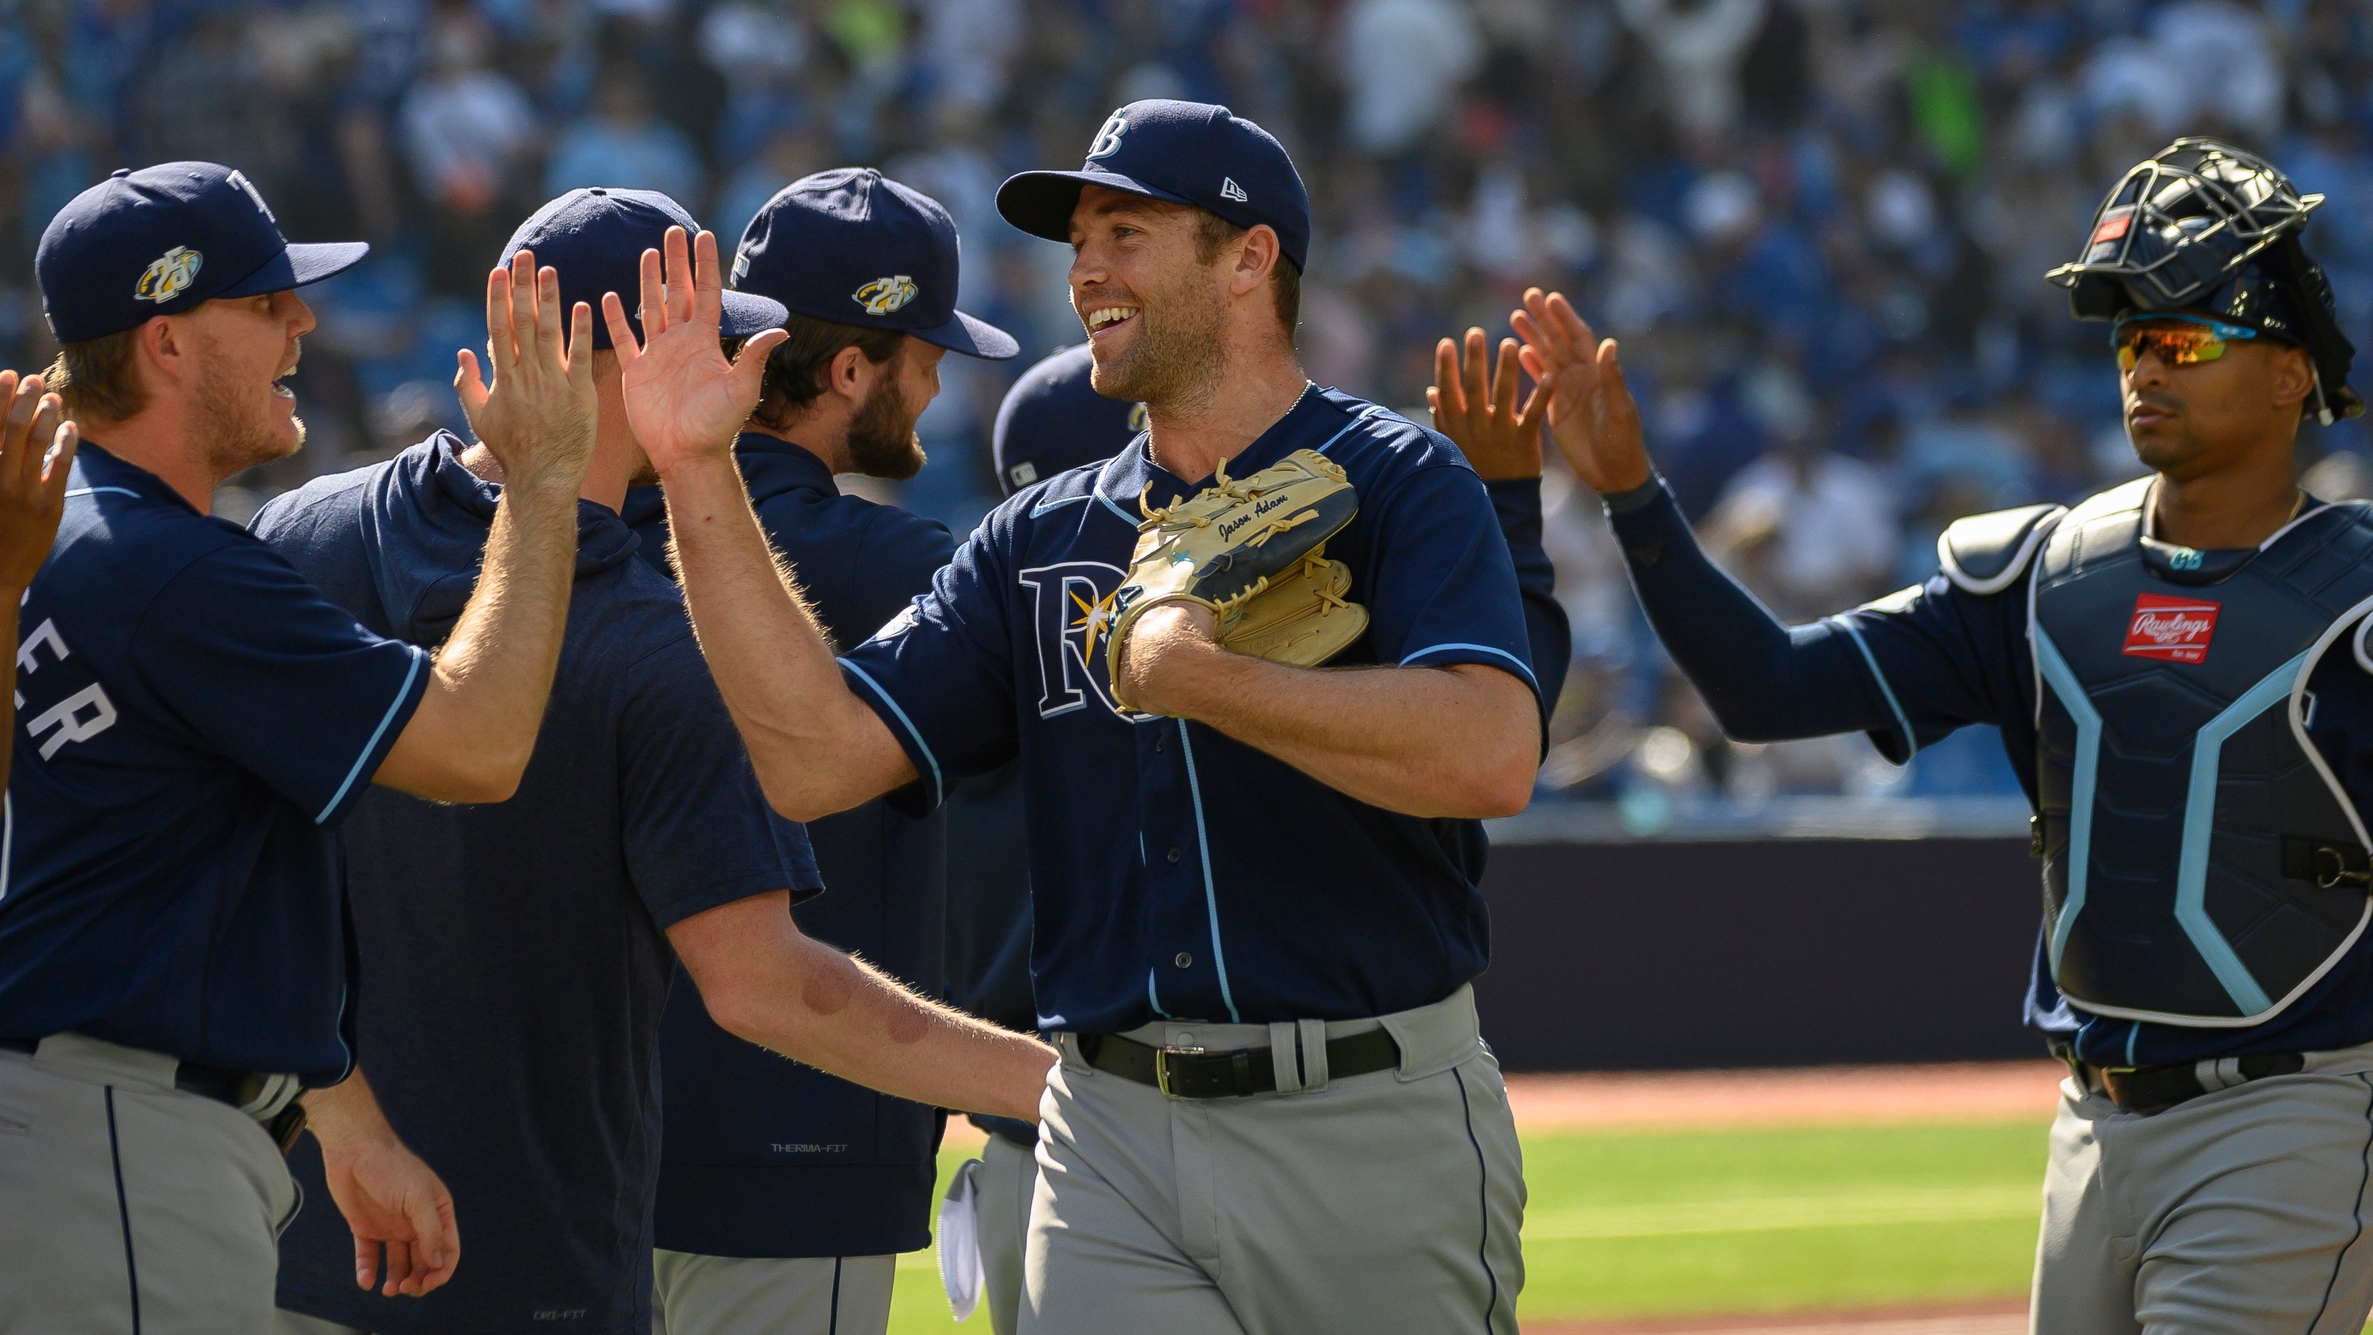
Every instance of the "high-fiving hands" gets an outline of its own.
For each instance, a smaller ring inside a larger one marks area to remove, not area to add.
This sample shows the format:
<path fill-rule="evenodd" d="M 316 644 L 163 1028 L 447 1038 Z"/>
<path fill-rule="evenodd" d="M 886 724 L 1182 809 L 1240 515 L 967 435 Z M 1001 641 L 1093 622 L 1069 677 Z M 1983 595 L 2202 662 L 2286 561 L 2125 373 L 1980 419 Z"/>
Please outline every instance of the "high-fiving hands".
<path fill-rule="evenodd" d="M 602 309 L 619 359 L 627 418 L 639 444 L 663 478 L 691 463 L 729 461 L 733 442 L 758 401 L 768 353 L 790 336 L 782 329 L 769 329 L 747 339 L 734 360 L 725 358 L 719 334 L 723 289 L 715 234 L 705 230 L 692 239 L 679 227 L 670 227 L 664 237 L 665 255 L 646 249 L 641 260 L 640 340 L 628 320 L 619 294 L 605 293 Z"/>
<path fill-rule="evenodd" d="M 1490 373 L 1486 334 L 1480 327 L 1468 329 L 1464 342 L 1463 371 L 1458 342 L 1443 337 L 1436 348 L 1435 384 L 1426 390 L 1435 428 L 1458 445 L 1480 477 L 1487 481 L 1539 477 L 1542 470 L 1541 423 L 1548 400 L 1545 384 L 1537 383 L 1520 410 L 1517 405 L 1519 346 L 1514 338 L 1502 338 L 1495 372 Z"/>
<path fill-rule="evenodd" d="M 76 423 L 61 420 L 62 408 L 58 396 L 48 393 L 40 375 L 19 377 L 15 371 L 0 371 L 0 594 L 15 605 L 47 559 L 60 520 L 71 463 L 80 439 Z"/>
<path fill-rule="evenodd" d="M 536 269 L 533 253 L 522 248 L 507 267 L 490 272 L 487 289 L 487 325 L 495 382 L 486 385 L 476 353 L 461 349 L 455 385 L 473 431 L 502 464 L 506 486 L 548 486 L 573 496 L 581 486 L 592 457 L 598 409 L 591 373 L 592 315 L 589 303 L 575 304 L 568 339 L 563 344 L 558 274 L 553 268 Z"/>
<path fill-rule="evenodd" d="M 1523 308 L 1512 313 L 1512 326 L 1523 342 L 1519 354 L 1524 370 L 1537 380 L 1536 397 L 1547 394 L 1546 418 L 1560 449 L 1581 481 L 1603 495 L 1632 490 L 1647 483 L 1653 476 L 1645 448 L 1637 406 L 1626 385 L 1614 339 L 1599 340 L 1562 293 L 1547 293 L 1535 287 L 1525 292 Z"/>

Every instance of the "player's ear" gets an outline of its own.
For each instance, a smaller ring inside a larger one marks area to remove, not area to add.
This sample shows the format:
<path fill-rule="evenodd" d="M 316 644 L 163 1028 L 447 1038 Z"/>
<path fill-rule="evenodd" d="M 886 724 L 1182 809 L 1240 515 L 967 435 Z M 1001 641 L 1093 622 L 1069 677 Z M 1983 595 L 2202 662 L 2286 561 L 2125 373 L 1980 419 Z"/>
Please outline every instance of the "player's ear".
<path fill-rule="evenodd" d="M 2278 345 L 2271 370 L 2271 405 L 2277 409 L 2296 412 L 2312 393 L 2314 388 L 2312 356 L 2303 348 Z"/>
<path fill-rule="evenodd" d="M 1247 230 L 1239 239 L 1235 266 L 1230 276 L 1230 290 L 1233 295 L 1240 296 L 1267 287 L 1270 274 L 1280 260 L 1280 242 L 1274 229 L 1264 223 Z"/>

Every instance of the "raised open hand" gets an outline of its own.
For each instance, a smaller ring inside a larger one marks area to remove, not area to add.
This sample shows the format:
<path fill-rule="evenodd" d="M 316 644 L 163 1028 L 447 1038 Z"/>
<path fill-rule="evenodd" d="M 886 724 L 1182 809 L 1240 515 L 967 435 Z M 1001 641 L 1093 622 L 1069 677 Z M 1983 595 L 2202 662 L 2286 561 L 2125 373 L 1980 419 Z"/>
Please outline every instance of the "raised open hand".
<path fill-rule="evenodd" d="M 1501 339 L 1496 369 L 1486 390 L 1488 352 L 1485 331 L 1475 326 L 1465 334 L 1463 372 L 1458 346 L 1451 338 L 1440 339 L 1436 351 L 1435 384 L 1426 390 L 1436 429 L 1456 443 L 1480 476 L 1487 481 L 1538 477 L 1542 469 L 1541 422 L 1547 402 L 1546 383 L 1537 383 L 1520 411 L 1517 407 L 1519 344 L 1514 338 Z"/>
<path fill-rule="evenodd" d="M 550 266 L 537 270 L 532 252 L 522 249 L 508 267 L 490 271 L 487 288 L 487 325 L 495 382 L 486 385 L 476 353 L 460 349 L 455 384 L 472 429 L 503 466 L 506 485 L 551 485 L 576 493 L 590 464 L 598 412 L 591 371 L 593 314 L 588 303 L 575 304 L 568 336 L 563 342 L 558 275 Z"/>
<path fill-rule="evenodd" d="M 664 236 L 664 269 L 660 251 L 646 250 L 642 255 L 639 310 L 643 333 L 639 341 L 617 292 L 603 295 L 603 313 L 621 364 L 622 386 L 628 420 L 639 443 L 662 479 L 690 463 L 730 459 L 733 442 L 758 401 L 767 355 L 789 335 L 773 328 L 749 338 L 731 362 L 724 355 L 719 334 L 723 290 L 715 235 L 705 229 L 689 240 L 681 227 L 670 227 Z"/>
<path fill-rule="evenodd" d="M 58 396 L 48 393 L 39 375 L 20 377 L 13 371 L 0 371 L 0 597 L 20 598 L 42 566 L 51 549 L 62 512 L 71 463 L 79 441 L 77 424 L 60 420 L 62 407 Z"/>
<path fill-rule="evenodd" d="M 1512 324 L 1523 345 L 1519 354 L 1524 368 L 1548 395 L 1546 418 L 1560 449 L 1585 485 L 1603 494 L 1633 490 L 1652 478 L 1636 403 L 1626 387 L 1614 339 L 1599 340 L 1563 295 L 1531 288 L 1524 295 L 1524 308 L 1512 313 Z"/>

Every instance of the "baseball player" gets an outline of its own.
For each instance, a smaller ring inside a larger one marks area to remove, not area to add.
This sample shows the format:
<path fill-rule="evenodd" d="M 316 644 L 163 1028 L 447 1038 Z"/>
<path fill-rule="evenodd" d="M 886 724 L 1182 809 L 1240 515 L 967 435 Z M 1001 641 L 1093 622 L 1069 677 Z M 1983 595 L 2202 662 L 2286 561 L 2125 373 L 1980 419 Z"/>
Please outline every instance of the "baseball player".
<path fill-rule="evenodd" d="M 471 1264 L 441 1291 L 415 1302 L 358 1291 L 341 1238 L 303 1219 L 283 1237 L 279 1330 L 405 1332 L 574 1330 L 641 1335 L 651 1328 L 651 1214 L 658 1172 L 658 1034 L 675 959 L 681 958 L 700 999 L 734 1034 L 810 1064 L 935 1102 L 1027 1115 L 1050 1052 L 1036 1042 L 942 1012 L 795 929 L 787 905 L 823 885 L 803 831 L 770 815 L 693 641 L 677 590 L 637 559 L 641 544 L 619 515 L 630 482 L 649 471 L 624 414 L 616 354 L 596 346 L 592 376 L 603 408 L 580 506 L 575 589 L 547 726 L 516 797 L 496 808 L 461 810 L 393 796 L 368 800 L 342 834 L 363 981 L 357 1026 L 391 1124 L 449 1177 L 476 1239 Z M 507 471 L 488 452 L 440 435 L 382 465 L 314 482 L 264 509 L 255 531 L 359 619 L 413 644 L 435 645 L 473 574 Z M 654 192 L 588 189 L 555 198 L 520 227 L 507 249 L 554 260 L 564 300 L 634 285 L 642 255 L 693 224 L 676 202 Z M 784 308 L 752 293 L 723 293 L 707 300 L 708 337 L 749 338 L 735 384 L 754 394 Z M 691 401 L 704 367 L 689 363 L 643 391 Z M 318 1186 L 317 1169 L 300 1159 L 299 1179 Z"/>
<path fill-rule="evenodd" d="M 940 523 L 838 491 L 835 473 L 910 478 L 924 463 L 914 424 L 938 391 L 938 362 L 945 352 L 1002 360 L 1019 351 L 1010 336 L 955 309 L 960 263 L 955 225 L 939 203 L 870 169 L 839 169 L 805 177 L 776 194 L 748 225 L 732 262 L 733 291 L 782 303 L 788 338 L 771 353 L 759 405 L 734 446 L 740 473 L 771 544 L 801 571 L 812 611 L 835 643 L 859 643 L 925 590 L 952 553 L 953 539 Z M 942 1113 L 772 1056 L 719 1027 L 682 987 L 666 1010 L 662 1071 L 666 1126 L 656 1216 L 654 1330 L 673 1335 L 736 1335 L 773 1330 L 879 1332 L 887 1328 L 897 1253 L 927 1248 Z M 796 910 L 801 930 L 899 977 L 939 987 L 945 851 L 941 819 L 903 815 L 879 800 L 810 825 L 826 894 Z M 630 501 L 646 559 L 666 571 L 667 518 L 656 487 Z"/>
<path fill-rule="evenodd" d="M 789 579 L 779 577 L 730 459 L 731 435 L 635 424 L 662 480 L 694 624 L 772 802 L 786 815 L 815 818 L 885 794 L 916 811 L 939 803 L 951 780 L 1021 758 L 1030 836 L 1036 1017 L 1063 1050 L 1044 1097 L 1021 1329 L 1046 1332 L 1513 1328 L 1523 1181 L 1497 1064 L 1478 1039 L 1469 981 L 1485 961 L 1480 819 L 1526 805 L 1542 738 L 1517 582 L 1483 487 L 1446 440 L 1372 405 L 1307 383 L 1291 343 L 1310 224 L 1300 179 L 1275 138 L 1218 106 L 1147 100 L 1113 114 L 1078 172 L 1026 172 L 1000 188 L 1000 212 L 1026 230 L 1071 240 L 1073 302 L 1091 336 L 1098 392 L 1148 404 L 1150 436 L 1111 461 L 1027 487 L 987 518 L 921 600 L 837 662 Z M 645 272 L 646 330 L 657 277 Z"/>
<path fill-rule="evenodd" d="M 13 371 L 0 370 L 0 628 L 9 643 L 16 643 L 19 605 L 48 554 L 62 513 L 64 494 L 79 436 L 75 424 L 60 419 L 62 404 L 38 375 L 20 377 Z M 0 789 L 4 789 L 12 750 L 15 659 L 0 660 L 0 710 L 8 711 L 10 727 L 0 730 Z"/>
<path fill-rule="evenodd" d="M 2361 412 L 2328 285 L 2299 237 L 2320 196 L 2301 196 L 2270 163 L 2209 139 L 2182 139 L 2127 173 L 2097 211 L 2078 260 L 2053 271 L 2078 318 L 2108 323 L 2133 448 L 2152 474 L 2066 508 L 2038 505 L 1958 521 L 1939 539 L 1940 575 L 1888 598 L 1812 625 L 1784 628 L 1706 560 L 1648 461 L 1612 341 L 1600 344 L 1562 298 L 1530 292 L 1518 320 L 1527 368 L 1554 383 L 1548 419 L 1579 476 L 1603 494 L 1651 621 L 1731 735 L 1760 741 L 1862 729 L 1896 761 L 1967 723 L 1996 724 L 2033 805 L 2046 909 L 2026 1013 L 2071 1067 L 2052 1135 L 2032 1311 L 2039 1335 L 2149 1330 L 2293 1335 L 2359 1331 L 2373 1302 L 2373 1250 L 2362 1244 L 2373 1150 L 2373 975 L 2363 757 L 2372 740 L 2373 507 L 2317 502 L 2295 486 L 2294 438 L 2302 416 L 2327 421 Z"/>
<path fill-rule="evenodd" d="M 1515 341 L 1504 339 L 1497 378 L 1487 393 L 1482 330 L 1469 330 L 1464 373 L 1455 346 L 1446 338 L 1439 351 L 1434 421 L 1485 479 L 1518 576 L 1542 700 L 1555 701 L 1570 661 L 1570 629 L 1553 592 L 1554 570 L 1541 546 L 1541 395 L 1537 392 L 1517 411 Z M 948 966 L 950 1000 L 973 1013 L 1015 1029 L 1035 1023 L 1028 967 L 1031 925 L 1018 761 L 955 785 L 946 802 L 951 845 L 965 852 L 949 869 Z M 1092 388 L 1093 348 L 1085 343 L 1053 353 L 1021 375 L 1000 406 L 991 441 L 1005 493 L 1075 467 L 1097 464 L 1126 449 L 1147 424 L 1143 404 L 1106 398 Z M 950 1194 L 957 1207 L 972 1210 L 984 1301 L 994 1330 L 1003 1335 L 1017 1329 L 1030 1203 L 1037 1177 L 1034 1125 L 975 1114 L 970 1120 L 990 1136 L 976 1165 L 967 1164 Z"/>
<path fill-rule="evenodd" d="M 492 386 L 465 351 L 461 378 L 475 426 L 511 476 L 479 576 L 439 657 L 364 630 L 261 544 L 205 512 L 224 477 L 300 448 L 304 430 L 278 380 L 292 372 L 314 317 L 293 290 L 352 266 L 365 245 L 288 245 L 255 187 L 228 167 L 188 161 L 117 174 L 70 201 L 45 230 L 36 258 L 47 318 L 64 349 L 44 381 L 82 431 L 56 547 L 23 599 L 18 724 L 0 872 L 0 1099 L 13 1133 L 0 1136 L 0 1330 L 254 1333 L 270 1322 L 277 1235 L 299 1203 L 281 1154 L 310 1116 L 363 1281 L 418 1295 L 451 1275 L 459 1247 L 445 1187 L 387 1128 L 353 1059 L 343 917 L 329 832 L 374 783 L 451 804 L 502 801 L 519 785 L 544 710 L 567 609 L 577 488 L 592 446 L 591 310 L 580 305 L 564 351 L 556 279 L 528 256 L 488 280 Z"/>

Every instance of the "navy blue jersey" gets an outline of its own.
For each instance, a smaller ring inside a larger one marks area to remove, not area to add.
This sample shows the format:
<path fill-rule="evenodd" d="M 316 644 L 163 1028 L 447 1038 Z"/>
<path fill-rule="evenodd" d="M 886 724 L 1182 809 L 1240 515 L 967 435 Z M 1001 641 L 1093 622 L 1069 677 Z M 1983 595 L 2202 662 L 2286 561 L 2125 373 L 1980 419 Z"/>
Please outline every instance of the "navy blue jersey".
<path fill-rule="evenodd" d="M 1141 489 L 1159 504 L 1201 489 L 1156 467 L 1142 438 L 1106 464 L 1071 471 L 1022 491 L 991 514 L 910 611 L 841 659 L 848 684 L 880 714 L 921 777 L 893 800 L 936 806 L 955 780 L 1022 759 L 1034 910 L 1033 981 L 1041 1028 L 1112 1032 L 1170 1016 L 1248 1022 L 1364 1017 L 1440 1001 L 1482 970 L 1489 952 L 1485 907 L 1476 887 L 1486 850 L 1479 821 L 1414 819 L 1364 804 L 1202 724 L 1120 713 L 1110 701 L 1102 628 L 1136 543 Z M 1320 450 L 1345 468 L 1361 506 L 1326 551 L 1352 570 L 1351 598 L 1369 607 L 1371 626 L 1337 664 L 1488 665 L 1532 683 L 1527 627 L 1512 565 L 1485 488 L 1447 440 L 1375 405 L 1315 387 L 1230 465 L 1246 476 L 1302 447 Z"/>
<path fill-rule="evenodd" d="M 0 1036 L 26 1041 L 66 1030 L 213 1065 L 302 1075 L 312 1084 L 341 1079 L 351 1057 L 339 1023 L 349 988 L 334 846 L 328 831 L 361 796 L 426 689 L 429 667 L 419 650 L 366 631 L 277 556 L 234 525 L 201 515 L 158 478 L 86 441 L 76 459 L 56 544 L 21 609 L 15 744 L 0 865 Z"/>
<path fill-rule="evenodd" d="M 1743 590 L 1705 559 L 1669 494 L 1661 492 L 1633 511 L 1612 516 L 1641 597 L 1666 644 L 1732 733 L 1762 741 L 1863 729 L 1888 759 L 1899 763 L 1965 725 L 1998 726 L 2007 755 L 2031 803 L 2037 794 L 2036 676 L 2029 648 L 2027 584 L 2023 578 L 1991 596 L 1970 593 L 1942 576 L 1810 626 L 1783 629 Z M 2264 1024 L 2243 1028 L 2195 1028 L 2094 1016 L 2070 1006 L 2054 985 L 2040 933 L 2025 1003 L 2026 1021 L 2046 1034 L 2071 1041 L 2084 1061 L 2112 1067 L 2181 1063 L 2244 1054 L 2329 1050 L 2373 1041 L 2373 932 L 2301 999 Z M 2373 679 L 2344 651 L 2325 655 L 2308 685 L 2319 702 L 2309 733 L 2361 810 L 2373 810 Z M 2034 896 L 2032 882 L 2003 892 Z"/>
<path fill-rule="evenodd" d="M 306 1141 L 291 1163 L 312 1202 L 282 1238 L 281 1306 L 382 1334 L 567 1330 L 648 1335 L 653 1202 L 659 1165 L 658 1034 L 675 962 L 664 929 L 695 913 L 756 895 L 820 885 L 803 831 L 771 813 L 691 634 L 678 590 L 635 559 L 640 543 L 613 511 L 582 501 L 575 585 L 548 714 L 516 796 L 500 805 L 449 807 L 382 790 L 363 802 L 341 832 L 360 967 L 360 1060 L 394 1129 L 451 1187 L 468 1251 L 452 1282 L 424 1298 L 383 1298 L 354 1286 L 351 1235 L 327 1201 L 317 1149 Z M 316 481 L 265 508 L 256 531 L 365 624 L 424 647 L 444 642 L 473 589 L 500 490 L 463 467 L 454 438 L 441 435 L 383 465 Z"/>
<path fill-rule="evenodd" d="M 667 1124 L 657 1202 L 655 1245 L 674 1251 L 741 1257 L 879 1255 L 927 1248 L 942 1114 L 779 1058 L 720 1029 L 684 979 L 679 979 L 663 1025 L 662 1089 Z M 789 559 L 826 632 L 838 645 L 863 641 L 924 590 L 953 551 L 953 539 L 939 522 L 839 492 L 828 466 L 802 447 L 758 432 L 737 441 L 737 459 L 757 515 L 775 549 Z M 804 934 L 863 957 L 901 979 L 935 992 L 940 984 L 945 844 L 941 817 L 912 818 L 877 800 L 808 826 L 827 893 L 800 905 L 793 916 Z M 630 496 L 626 514 L 641 536 L 645 558 L 662 571 L 668 533 L 662 496 L 652 487 Z"/>

